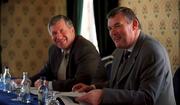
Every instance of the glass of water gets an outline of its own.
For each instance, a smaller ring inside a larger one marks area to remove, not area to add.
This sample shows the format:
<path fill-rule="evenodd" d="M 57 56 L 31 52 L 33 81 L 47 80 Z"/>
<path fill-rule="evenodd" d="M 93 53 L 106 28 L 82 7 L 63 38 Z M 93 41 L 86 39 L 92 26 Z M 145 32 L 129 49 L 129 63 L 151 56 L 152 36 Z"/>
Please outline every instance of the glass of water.
<path fill-rule="evenodd" d="M 11 100 L 15 101 L 21 101 L 22 100 L 21 93 L 21 84 L 19 83 L 15 83 L 17 82 L 12 81 L 12 85 L 14 93 L 18 96 L 15 98 Z"/>
<path fill-rule="evenodd" d="M 52 91 L 51 90 L 48 98 L 46 101 L 46 104 L 44 105 L 60 105 L 59 101 L 56 99 L 55 95 L 56 93 Z"/>

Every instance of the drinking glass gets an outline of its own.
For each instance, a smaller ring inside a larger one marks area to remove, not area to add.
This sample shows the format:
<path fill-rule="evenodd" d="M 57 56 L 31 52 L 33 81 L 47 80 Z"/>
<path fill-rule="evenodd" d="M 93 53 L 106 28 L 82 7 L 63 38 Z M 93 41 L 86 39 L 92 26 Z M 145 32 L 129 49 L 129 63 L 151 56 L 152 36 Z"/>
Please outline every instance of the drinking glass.
<path fill-rule="evenodd" d="M 21 95 L 21 84 L 19 83 L 15 83 L 17 82 L 12 81 L 14 93 L 18 96 L 15 98 L 11 100 L 14 101 L 21 101 L 22 100 Z"/>
<path fill-rule="evenodd" d="M 60 105 L 59 101 L 57 100 L 56 99 L 55 94 L 57 94 L 53 91 L 49 91 L 50 94 L 49 95 L 48 99 L 46 100 L 46 104 L 44 105 Z"/>

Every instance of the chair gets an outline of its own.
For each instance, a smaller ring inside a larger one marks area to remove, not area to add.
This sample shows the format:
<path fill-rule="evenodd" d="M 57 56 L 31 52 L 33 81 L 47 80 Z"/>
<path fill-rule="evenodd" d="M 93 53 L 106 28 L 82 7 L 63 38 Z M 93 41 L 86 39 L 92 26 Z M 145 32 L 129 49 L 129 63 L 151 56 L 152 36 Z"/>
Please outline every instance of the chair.
<path fill-rule="evenodd" d="M 101 59 L 102 63 L 104 66 L 105 67 L 108 79 L 110 78 L 110 76 L 112 64 L 114 57 L 111 55 L 107 55 L 109 56 L 104 57 Z"/>
<path fill-rule="evenodd" d="M 176 71 L 174 75 L 173 80 L 174 91 L 176 103 L 178 105 L 180 105 L 180 66 Z"/>

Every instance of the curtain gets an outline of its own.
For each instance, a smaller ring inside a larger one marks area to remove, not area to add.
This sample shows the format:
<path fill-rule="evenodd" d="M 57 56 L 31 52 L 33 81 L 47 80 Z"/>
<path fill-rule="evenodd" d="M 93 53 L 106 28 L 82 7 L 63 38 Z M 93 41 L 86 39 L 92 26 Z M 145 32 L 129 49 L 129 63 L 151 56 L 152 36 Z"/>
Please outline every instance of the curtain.
<path fill-rule="evenodd" d="M 95 22 L 97 37 L 98 44 L 99 50 L 101 57 L 103 57 L 109 55 L 114 51 L 115 47 L 115 46 L 112 40 L 109 35 L 107 28 L 107 23 L 106 16 L 109 11 L 113 8 L 117 7 L 118 5 L 118 0 L 94 0 L 93 2 L 94 8 Z M 67 0 L 67 16 L 73 21 L 77 34 L 79 35 L 81 31 L 81 22 L 83 6 L 83 0 Z"/>
<path fill-rule="evenodd" d="M 95 20 L 96 30 L 98 43 L 99 51 L 101 55 L 101 57 L 103 57 L 109 55 L 114 51 L 115 47 L 115 46 L 112 40 L 109 35 L 109 33 L 107 29 L 107 23 L 106 16 L 109 11 L 114 8 L 118 6 L 118 0 L 94 0 L 94 8 Z"/>
<path fill-rule="evenodd" d="M 98 51 L 99 51 L 97 40 L 96 29 L 95 25 L 94 12 L 93 0 L 84 0 L 83 3 L 83 10 L 82 15 L 81 28 L 81 32 L 80 34 L 88 40 L 92 42 Z"/>
<path fill-rule="evenodd" d="M 73 23 L 77 34 L 80 35 L 81 29 L 81 20 L 82 16 L 83 4 L 83 0 L 67 0 L 67 4 L 66 2 L 67 6 L 66 5 L 67 9 L 67 16 L 71 19 Z"/>

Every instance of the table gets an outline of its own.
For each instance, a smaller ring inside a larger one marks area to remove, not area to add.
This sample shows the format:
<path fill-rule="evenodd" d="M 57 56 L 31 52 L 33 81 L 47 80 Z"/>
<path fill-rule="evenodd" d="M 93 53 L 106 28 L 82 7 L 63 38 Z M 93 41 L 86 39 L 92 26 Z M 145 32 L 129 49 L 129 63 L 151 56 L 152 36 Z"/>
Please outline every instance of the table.
<path fill-rule="evenodd" d="M 12 93 L 7 93 L 1 90 L 0 91 L 0 105 L 38 105 L 38 100 L 36 95 L 31 94 L 31 102 L 32 103 L 28 104 L 18 101 L 13 101 L 12 99 L 16 98 L 18 96 L 16 94 Z"/>
<path fill-rule="evenodd" d="M 0 91 L 0 105 L 38 105 L 38 99 L 37 95 L 35 95 L 31 93 L 31 103 L 27 104 L 19 101 L 13 101 L 12 99 L 18 98 L 17 97 L 17 95 L 13 93 L 8 93 L 1 90 Z M 78 96 L 81 94 L 70 92 L 59 92 L 61 93 L 57 93 L 56 98 L 58 97 L 58 101 L 60 102 L 60 105 L 79 105 L 81 104 L 75 103 L 73 102 L 71 98 L 74 97 Z M 83 104 L 82 104 L 80 105 L 85 105 Z M 71 97 L 68 97 L 69 96 Z"/>

